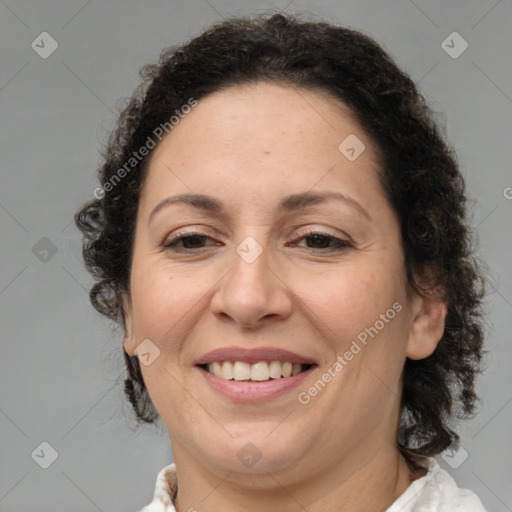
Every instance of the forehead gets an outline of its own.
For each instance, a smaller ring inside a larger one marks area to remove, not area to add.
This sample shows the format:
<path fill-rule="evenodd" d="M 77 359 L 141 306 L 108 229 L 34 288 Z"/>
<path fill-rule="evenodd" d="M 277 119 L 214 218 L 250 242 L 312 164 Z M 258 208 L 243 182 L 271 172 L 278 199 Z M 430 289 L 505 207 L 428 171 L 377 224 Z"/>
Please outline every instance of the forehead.
<path fill-rule="evenodd" d="M 286 190 L 286 194 L 313 189 L 317 185 L 323 188 L 349 188 L 353 192 L 368 186 L 376 186 L 377 152 L 369 138 L 356 121 L 347 106 L 324 91 L 313 90 L 262 82 L 257 84 L 233 86 L 200 99 L 197 104 L 173 129 L 154 150 L 151 160 L 144 194 L 157 195 L 163 189 L 171 187 L 184 192 L 199 192 L 222 195 L 236 192 L 240 199 L 240 189 L 264 196 Z M 364 148 L 359 156 L 351 161 L 344 152 L 347 140 L 361 144 L 356 149 Z"/>
<path fill-rule="evenodd" d="M 222 143 L 215 152 L 222 152 L 227 146 L 232 153 L 246 151 L 257 152 L 265 144 L 270 147 L 288 149 L 288 143 L 300 140 L 308 145 L 301 152 L 314 148 L 323 149 L 330 147 L 337 150 L 338 143 L 351 133 L 358 132 L 361 137 L 368 138 L 356 121 L 351 111 L 346 105 L 323 90 L 300 88 L 266 82 L 260 82 L 255 84 L 237 85 L 213 93 L 199 100 L 197 105 L 190 113 L 186 115 L 167 137 L 168 144 L 161 144 L 159 148 L 168 147 L 195 155 L 198 147 L 215 145 Z M 155 156 L 161 151 L 157 148 Z M 297 152 L 302 148 L 294 147 Z"/>

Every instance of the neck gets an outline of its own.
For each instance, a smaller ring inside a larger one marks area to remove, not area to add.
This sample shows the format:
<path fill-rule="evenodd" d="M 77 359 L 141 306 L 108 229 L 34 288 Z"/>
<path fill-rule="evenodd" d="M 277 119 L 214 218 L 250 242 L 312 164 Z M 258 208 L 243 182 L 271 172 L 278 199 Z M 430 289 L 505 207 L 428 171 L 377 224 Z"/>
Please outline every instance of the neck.
<path fill-rule="evenodd" d="M 393 445 L 382 444 L 378 452 L 361 464 L 361 452 L 345 454 L 343 461 L 329 467 L 321 466 L 313 467 L 311 472 L 298 479 L 288 479 L 285 470 L 276 473 L 242 474 L 207 467 L 178 446 L 173 448 L 178 476 L 178 492 L 175 502 L 176 512 L 185 512 L 197 510 L 204 512 L 240 512 L 249 510 L 253 512 L 266 512 L 270 510 L 280 510 L 280 512 L 294 512 L 300 509 L 306 509 L 310 512 L 378 512 L 385 511 L 407 488 L 414 479 L 420 477 L 420 473 L 412 474 L 405 460 Z"/>

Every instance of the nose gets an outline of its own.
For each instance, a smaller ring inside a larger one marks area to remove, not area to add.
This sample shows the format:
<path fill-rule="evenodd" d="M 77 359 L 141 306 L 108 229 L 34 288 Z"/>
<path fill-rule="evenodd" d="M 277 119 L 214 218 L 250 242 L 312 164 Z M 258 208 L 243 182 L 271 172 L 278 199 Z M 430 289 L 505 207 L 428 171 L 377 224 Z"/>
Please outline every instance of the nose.
<path fill-rule="evenodd" d="M 211 301 L 211 309 L 214 314 L 221 317 L 230 319 L 243 327 L 250 328 L 255 328 L 272 320 L 283 320 L 292 314 L 292 292 L 276 268 L 270 268 L 269 250 L 263 247 L 263 252 L 252 262 L 247 261 L 236 253 L 232 261 L 232 268 L 222 280 Z"/>

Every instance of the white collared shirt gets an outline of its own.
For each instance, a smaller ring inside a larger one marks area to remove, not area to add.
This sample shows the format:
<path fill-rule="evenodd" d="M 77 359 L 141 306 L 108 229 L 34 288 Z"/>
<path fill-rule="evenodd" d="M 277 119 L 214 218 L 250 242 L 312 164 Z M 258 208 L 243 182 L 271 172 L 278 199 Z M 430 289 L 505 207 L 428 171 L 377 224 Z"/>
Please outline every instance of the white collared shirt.
<path fill-rule="evenodd" d="M 459 488 L 449 473 L 440 467 L 436 459 L 430 458 L 428 462 L 428 472 L 422 477 L 412 482 L 406 490 L 385 512 L 486 512 L 479 498 L 472 491 Z M 165 467 L 158 473 L 153 500 L 150 504 L 143 508 L 140 512 L 176 512 L 173 502 L 177 492 L 177 477 L 174 463 Z"/>

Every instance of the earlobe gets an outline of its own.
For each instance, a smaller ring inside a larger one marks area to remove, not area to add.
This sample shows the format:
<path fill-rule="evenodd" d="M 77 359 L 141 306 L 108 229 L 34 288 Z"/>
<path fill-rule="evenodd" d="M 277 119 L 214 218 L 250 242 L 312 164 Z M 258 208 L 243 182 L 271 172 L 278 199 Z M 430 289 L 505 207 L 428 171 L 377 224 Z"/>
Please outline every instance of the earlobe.
<path fill-rule="evenodd" d="M 126 335 L 123 343 L 124 349 L 127 354 L 131 356 L 135 356 L 135 344 L 131 337 L 127 336 Z"/>
<path fill-rule="evenodd" d="M 417 296 L 418 304 L 417 311 L 412 324 L 407 345 L 406 354 L 408 358 L 417 360 L 426 358 L 432 354 L 435 350 L 444 333 L 445 321 L 447 310 L 446 304 L 440 300 L 433 297 L 423 297 Z"/>

